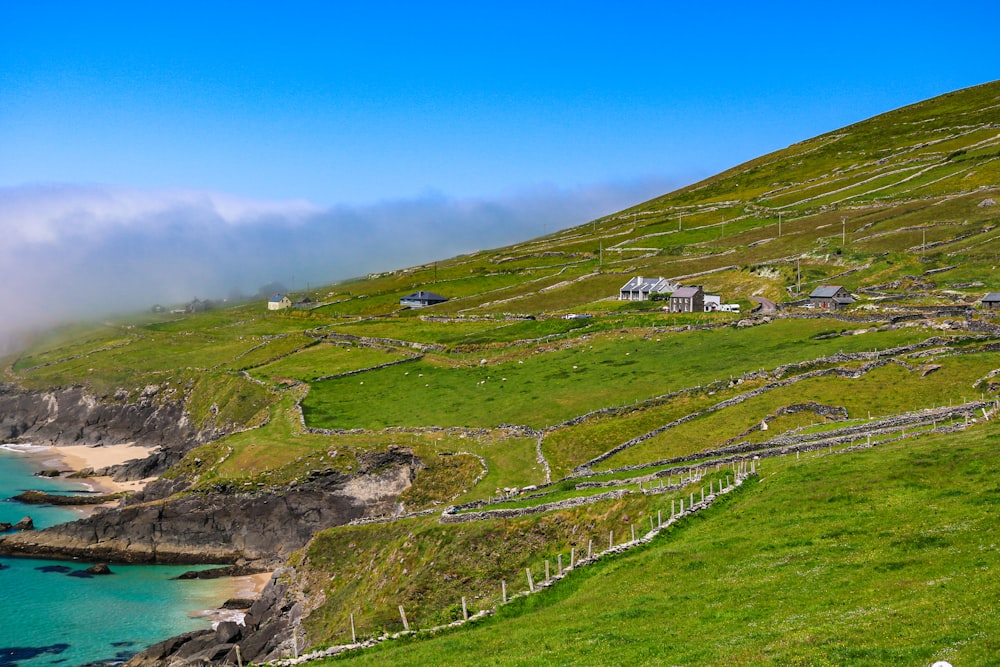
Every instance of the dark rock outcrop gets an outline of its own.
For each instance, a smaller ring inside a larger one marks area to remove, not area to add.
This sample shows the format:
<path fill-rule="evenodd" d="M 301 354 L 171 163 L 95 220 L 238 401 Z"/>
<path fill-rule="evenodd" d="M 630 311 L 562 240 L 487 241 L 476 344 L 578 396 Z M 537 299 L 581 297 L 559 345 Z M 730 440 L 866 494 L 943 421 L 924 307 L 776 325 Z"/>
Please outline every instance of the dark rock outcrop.
<path fill-rule="evenodd" d="M 289 593 L 287 582 L 289 571 L 279 569 L 246 614 L 242 625 L 232 621 L 219 623 L 215 630 L 206 630 L 188 633 L 159 643 L 136 655 L 127 663 L 125 667 L 182 667 L 200 665 L 209 662 L 234 665 L 238 663 L 237 650 L 242 664 L 260 663 L 290 655 L 290 629 L 300 616 L 300 607 Z"/>
<path fill-rule="evenodd" d="M 13 500 L 26 504 L 71 506 L 98 505 L 114 501 L 122 497 L 124 493 L 106 494 L 84 494 L 74 495 L 52 494 L 37 490 L 27 490 L 13 497 Z"/>
<path fill-rule="evenodd" d="M 34 529 L 33 519 L 29 516 L 22 517 L 22 519 L 12 526 L 12 530 L 29 531 L 33 531 Z"/>
<path fill-rule="evenodd" d="M 111 570 L 108 565 L 103 563 L 99 563 L 92 566 L 88 568 L 84 571 L 93 575 L 109 575 L 113 574 Z"/>
<path fill-rule="evenodd" d="M 167 482 L 144 495 L 80 520 L 34 532 L 12 534 L 0 539 L 0 553 L 138 563 L 235 563 L 241 560 L 275 562 L 304 546 L 315 532 L 362 517 L 396 513 L 398 495 L 409 487 L 420 463 L 408 450 L 397 449 L 358 458 L 362 468 L 350 476 L 331 470 L 315 473 L 310 479 L 278 490 L 245 493 L 189 492 L 156 499 L 158 492 L 179 489 L 180 481 Z"/>
<path fill-rule="evenodd" d="M 48 445 L 77 444 L 120 444 L 133 442 L 149 446 L 159 445 L 173 447 L 186 442 L 204 442 L 219 435 L 215 433 L 200 433 L 189 420 L 180 401 L 156 401 L 145 395 L 133 401 L 122 398 L 109 397 L 102 399 L 91 394 L 83 387 L 70 387 L 47 392 L 28 391 L 11 384 L 0 384 L 0 440 L 7 442 L 19 440 Z"/>

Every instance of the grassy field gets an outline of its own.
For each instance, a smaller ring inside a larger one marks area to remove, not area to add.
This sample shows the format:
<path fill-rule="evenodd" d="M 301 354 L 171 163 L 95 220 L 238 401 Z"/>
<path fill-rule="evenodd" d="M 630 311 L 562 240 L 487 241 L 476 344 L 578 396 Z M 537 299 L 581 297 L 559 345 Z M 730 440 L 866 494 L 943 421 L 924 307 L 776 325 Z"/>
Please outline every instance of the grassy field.
<path fill-rule="evenodd" d="M 395 642 L 354 657 L 327 663 L 432 665 L 477 663 L 489 665 L 620 664 L 892 665 L 928 664 L 940 658 L 961 665 L 990 665 L 1000 653 L 1000 620 L 995 601 L 1000 598 L 1000 585 L 989 573 L 997 566 L 996 549 L 1000 528 L 993 516 L 1000 494 L 996 453 L 1000 430 L 993 425 L 962 434 L 930 437 L 856 453 L 766 462 L 761 481 L 655 540 L 651 545 L 579 571 L 550 590 L 503 608 L 497 617 L 469 628 L 429 640 Z"/>
<path fill-rule="evenodd" d="M 352 377 L 318 382 L 303 404 L 308 424 L 328 428 L 381 428 L 389 426 L 495 426 L 509 422 L 542 428 L 609 405 L 608 396 L 617 396 L 623 405 L 644 400 L 681 388 L 725 380 L 752 371 L 841 352 L 868 351 L 916 342 L 927 335 L 916 329 L 866 333 L 861 335 L 816 339 L 823 335 L 857 327 L 839 322 L 812 319 L 802 322 L 781 321 L 745 332 L 730 328 L 669 336 L 604 335 L 552 351 L 534 352 L 514 361 L 471 367 L 459 367 L 435 363 L 431 357 L 403 367 L 394 367 L 368 373 L 363 379 Z"/>

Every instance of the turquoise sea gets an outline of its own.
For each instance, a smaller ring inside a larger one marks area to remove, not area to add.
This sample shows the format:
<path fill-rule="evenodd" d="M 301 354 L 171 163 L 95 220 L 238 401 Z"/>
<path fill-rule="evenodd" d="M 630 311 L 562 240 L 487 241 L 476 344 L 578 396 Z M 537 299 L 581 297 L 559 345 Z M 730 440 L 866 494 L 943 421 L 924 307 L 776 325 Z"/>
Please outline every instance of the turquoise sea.
<path fill-rule="evenodd" d="M 217 581 L 177 580 L 171 578 L 192 568 L 181 566 L 141 566 L 111 565 L 112 576 L 83 576 L 83 572 L 93 562 L 37 560 L 0 557 L 0 667 L 37 667 L 55 665 L 66 667 L 98 663 L 116 664 L 153 643 L 182 632 L 209 627 L 211 620 L 200 611 L 215 608 L 223 602 L 227 594 Z M 76 510 L 45 506 L 26 506 L 9 498 L 29 488 L 58 492 L 69 492 L 86 488 L 84 484 L 36 477 L 32 475 L 45 461 L 41 449 L 0 446 L 0 522 L 15 523 L 28 514 L 38 529 L 78 518 Z"/>

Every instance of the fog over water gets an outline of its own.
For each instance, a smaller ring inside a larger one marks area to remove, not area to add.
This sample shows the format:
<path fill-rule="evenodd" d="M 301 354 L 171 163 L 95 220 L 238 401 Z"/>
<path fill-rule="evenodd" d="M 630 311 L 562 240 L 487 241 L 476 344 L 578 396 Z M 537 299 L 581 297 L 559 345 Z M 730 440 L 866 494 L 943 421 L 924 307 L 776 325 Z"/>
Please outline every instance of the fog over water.
<path fill-rule="evenodd" d="M 519 241 L 585 222 L 671 190 L 679 184 L 652 179 L 639 182 L 586 186 L 570 190 L 541 186 L 491 198 L 457 199 L 432 191 L 416 197 L 385 200 L 362 206 L 320 206 L 303 200 L 265 201 L 202 190 L 144 190 L 115 186 L 66 184 L 30 185 L 0 188 L 0 352 L 17 333 L 79 318 L 97 318 L 112 313 L 182 303 L 198 298 L 223 298 L 236 291 L 252 295 L 266 283 L 279 282 L 294 290 L 378 271 L 400 268 Z"/>

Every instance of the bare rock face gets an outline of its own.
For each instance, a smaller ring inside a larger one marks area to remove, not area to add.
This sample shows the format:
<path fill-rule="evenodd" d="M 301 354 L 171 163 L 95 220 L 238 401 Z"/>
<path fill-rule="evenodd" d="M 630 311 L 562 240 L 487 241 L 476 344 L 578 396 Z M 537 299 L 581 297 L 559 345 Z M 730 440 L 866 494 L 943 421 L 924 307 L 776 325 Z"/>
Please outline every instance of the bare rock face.
<path fill-rule="evenodd" d="M 331 470 L 280 490 L 254 493 L 193 493 L 156 497 L 165 490 L 175 494 L 182 486 L 177 482 L 166 482 L 144 496 L 81 520 L 36 531 L 7 535 L 0 542 L 0 553 L 86 559 L 97 561 L 141 563 L 234 563 L 241 560 L 276 562 L 305 545 L 315 532 L 360 518 L 394 513 L 399 494 L 409 487 L 420 463 L 408 450 L 397 450 L 369 455 L 358 472 L 349 476 Z"/>
<path fill-rule="evenodd" d="M 34 530 L 34 525 L 33 520 L 30 516 L 26 516 L 12 526 L 12 530 L 25 531 L 30 531 Z"/>
<path fill-rule="evenodd" d="M 181 403 L 174 401 L 155 402 L 145 395 L 132 403 L 123 398 L 109 397 L 103 400 L 90 394 L 82 387 L 71 387 L 49 392 L 36 392 L 24 390 L 9 384 L 0 384 L 0 441 L 8 442 L 20 440 L 49 445 L 76 444 L 119 444 L 133 442 L 151 446 L 174 444 L 184 442 L 204 442 L 219 434 L 199 433 L 186 417 Z"/>

